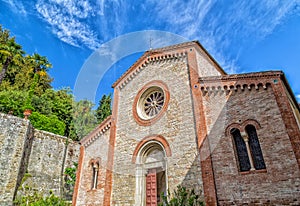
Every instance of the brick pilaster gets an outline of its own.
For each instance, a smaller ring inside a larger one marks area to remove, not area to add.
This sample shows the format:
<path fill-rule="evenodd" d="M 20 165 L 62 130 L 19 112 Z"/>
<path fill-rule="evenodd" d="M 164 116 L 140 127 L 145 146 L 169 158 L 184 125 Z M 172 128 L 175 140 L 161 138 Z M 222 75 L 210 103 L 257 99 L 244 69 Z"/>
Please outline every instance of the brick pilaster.
<path fill-rule="evenodd" d="M 203 187 L 206 205 L 212 206 L 217 205 L 217 196 L 215 187 L 215 183 L 213 169 L 209 144 L 207 137 L 207 132 L 202 96 L 201 89 L 200 91 L 198 80 L 199 76 L 195 50 L 193 49 L 188 52 L 188 65 L 190 77 L 190 84 L 193 100 L 194 117 L 196 129 L 197 137 L 197 142 L 200 156 L 200 160 L 202 175 Z"/>
<path fill-rule="evenodd" d="M 80 181 L 81 176 L 82 172 L 83 159 L 84 155 L 84 146 L 81 146 L 80 149 L 80 154 L 78 164 L 78 168 L 76 174 L 76 181 L 75 183 L 73 196 L 72 201 L 72 205 L 75 206 L 76 204 L 78 193 Z"/>
<path fill-rule="evenodd" d="M 300 170 L 300 133 L 299 128 L 291 107 L 286 91 L 283 81 L 279 78 L 276 83 L 272 84 L 272 88 L 273 88 L 276 100 L 282 116 L 286 129 L 292 145 L 293 151 L 297 160 L 298 166 Z"/>

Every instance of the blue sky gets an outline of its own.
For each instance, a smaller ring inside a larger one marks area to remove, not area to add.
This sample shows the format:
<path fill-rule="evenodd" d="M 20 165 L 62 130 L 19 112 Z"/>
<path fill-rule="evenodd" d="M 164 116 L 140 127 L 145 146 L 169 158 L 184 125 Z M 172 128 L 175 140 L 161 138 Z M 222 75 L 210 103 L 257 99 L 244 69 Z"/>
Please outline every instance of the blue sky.
<path fill-rule="evenodd" d="M 299 82 L 300 70 L 300 0 L 221 0 L 217 1 L 203 0 L 193 0 L 189 1 L 177 0 L 134 0 L 130 1 L 120 0 L 15 0 L 0 0 L 0 24 L 9 30 L 26 52 L 30 54 L 36 52 L 47 57 L 53 65 L 50 74 L 54 79 L 52 86 L 57 89 L 64 87 L 74 88 L 77 77 L 84 64 L 97 48 L 116 37 L 133 32 L 147 30 L 159 30 L 173 33 L 190 40 L 198 40 L 220 64 L 227 73 L 240 73 L 271 70 L 283 70 L 296 96 L 300 102 L 300 86 Z M 102 94 L 112 92 L 111 85 L 142 53 L 137 53 L 118 61 L 103 77 L 97 91 L 96 103 Z"/>

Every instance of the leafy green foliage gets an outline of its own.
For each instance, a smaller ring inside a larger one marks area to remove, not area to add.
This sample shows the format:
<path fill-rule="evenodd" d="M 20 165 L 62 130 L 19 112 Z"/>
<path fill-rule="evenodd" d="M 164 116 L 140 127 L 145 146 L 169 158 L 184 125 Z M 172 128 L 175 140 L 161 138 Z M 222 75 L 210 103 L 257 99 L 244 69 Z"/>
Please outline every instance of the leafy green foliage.
<path fill-rule="evenodd" d="M 36 72 L 34 75 L 34 81 L 31 85 L 29 90 L 27 98 L 25 102 L 25 104 L 23 108 L 26 109 L 32 109 L 32 104 L 31 104 L 35 88 L 38 82 L 39 76 Z"/>
<path fill-rule="evenodd" d="M 43 195 L 36 192 L 34 192 L 34 193 L 30 195 L 24 196 L 17 198 L 15 202 L 14 201 L 14 205 L 21 206 L 71 206 L 71 204 L 66 202 L 62 199 L 52 194 L 49 195 L 44 197 Z"/>
<path fill-rule="evenodd" d="M 52 80 L 48 73 L 48 71 L 52 66 L 46 57 L 35 53 L 32 55 L 25 54 L 21 46 L 15 42 L 15 38 L 10 36 L 9 31 L 4 29 L 0 26 L 0 112 L 11 113 L 19 117 L 23 117 L 23 110 L 30 109 L 35 112 L 30 118 L 33 125 L 38 129 L 44 130 L 69 137 L 74 140 L 78 140 L 87 135 L 90 131 L 96 127 L 97 123 L 102 121 L 111 114 L 111 95 L 104 95 L 100 101 L 96 112 L 92 109 L 94 105 L 85 99 L 76 103 L 70 89 L 66 88 L 55 90 L 51 87 Z"/>
<path fill-rule="evenodd" d="M 172 198 L 170 194 L 168 191 L 168 196 L 166 196 L 162 195 L 162 199 L 163 203 L 160 203 L 159 206 L 204 206 L 204 202 L 200 200 L 199 196 L 195 194 L 194 190 L 188 191 L 185 187 L 179 186 L 177 186 L 177 190 L 173 192 L 175 193 L 173 194 Z M 169 199 L 168 201 L 168 197 L 169 195 Z"/>
<path fill-rule="evenodd" d="M 6 75 L 8 69 L 12 67 L 13 69 L 15 66 L 19 66 L 22 61 L 23 54 L 25 53 L 22 49 L 21 45 L 17 44 L 14 37 L 10 37 L 9 31 L 4 29 L 4 31 L 0 25 L 0 59 L 2 70 L 1 68 L 0 75 L 0 85 Z"/>
<path fill-rule="evenodd" d="M 7 113 L 12 113 L 17 116 L 21 117 L 23 114 L 23 110 L 22 108 L 25 102 L 26 97 L 23 92 L 19 91 L 7 90 L 9 91 L 0 91 L 0 112 Z"/>
<path fill-rule="evenodd" d="M 107 95 L 103 95 L 100 101 L 99 100 L 99 105 L 97 109 L 96 110 L 96 115 L 98 122 L 101 122 L 112 113 L 111 106 L 111 94 Z"/>
<path fill-rule="evenodd" d="M 73 167 L 69 167 L 65 168 L 65 172 L 64 173 L 66 176 L 66 184 L 72 186 L 76 185 L 75 184 L 76 178 L 76 174 L 78 163 L 74 162 L 73 163 Z"/>
<path fill-rule="evenodd" d="M 37 111 L 47 116 L 55 116 L 61 121 L 65 124 L 65 131 L 63 135 L 70 137 L 72 139 L 77 139 L 77 135 L 76 134 L 73 130 L 74 130 L 72 126 L 73 118 L 73 106 L 75 103 L 73 96 L 71 93 L 70 89 L 66 88 L 59 90 L 56 91 L 52 89 L 48 89 L 40 96 L 33 96 L 32 101 L 32 105 L 36 110 Z"/>
<path fill-rule="evenodd" d="M 53 115 L 52 115 L 48 117 L 44 115 L 37 112 L 33 112 L 29 118 L 33 126 L 37 129 L 38 129 L 50 132 L 61 135 L 64 135 L 65 127 L 66 127 L 64 123 L 65 122 L 60 121 L 57 116 Z"/>
<path fill-rule="evenodd" d="M 85 136 L 92 130 L 96 127 L 97 123 L 97 119 L 93 110 L 92 111 L 92 106 L 93 108 L 94 104 L 87 100 L 82 100 L 80 101 L 75 103 L 74 106 L 74 112 L 73 116 L 74 120 L 74 125 L 75 131 L 79 139 L 80 139 Z"/>

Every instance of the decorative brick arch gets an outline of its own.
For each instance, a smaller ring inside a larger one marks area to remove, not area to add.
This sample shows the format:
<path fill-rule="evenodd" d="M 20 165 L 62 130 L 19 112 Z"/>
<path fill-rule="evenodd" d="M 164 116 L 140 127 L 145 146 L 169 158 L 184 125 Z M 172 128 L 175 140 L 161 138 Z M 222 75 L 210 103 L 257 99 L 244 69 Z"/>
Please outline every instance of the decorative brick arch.
<path fill-rule="evenodd" d="M 151 141 L 157 142 L 161 144 L 166 153 L 166 156 L 171 156 L 171 150 L 169 144 L 165 138 L 163 136 L 159 135 L 154 135 L 156 136 L 148 136 L 142 139 L 137 145 L 133 153 L 132 159 L 132 163 L 136 164 L 136 159 L 141 148 L 146 144 Z"/>
<path fill-rule="evenodd" d="M 253 125 L 256 129 L 257 130 L 261 128 L 261 126 L 257 120 L 252 119 L 248 119 L 246 120 L 241 123 L 233 123 L 228 126 L 227 127 L 225 131 L 225 135 L 227 136 L 231 136 L 230 132 L 231 130 L 231 129 L 235 128 L 240 130 L 240 132 L 245 132 L 245 127 L 248 125 Z"/>
<path fill-rule="evenodd" d="M 261 128 L 261 126 L 258 121 L 257 121 L 253 119 L 249 119 L 245 120 L 242 124 L 243 129 L 244 128 L 248 125 L 253 125 L 256 129 L 257 130 Z"/>
<path fill-rule="evenodd" d="M 91 166 L 97 164 L 98 166 L 99 167 L 100 167 L 101 161 L 101 159 L 99 158 L 95 159 L 91 159 L 89 162 L 89 166 Z"/>

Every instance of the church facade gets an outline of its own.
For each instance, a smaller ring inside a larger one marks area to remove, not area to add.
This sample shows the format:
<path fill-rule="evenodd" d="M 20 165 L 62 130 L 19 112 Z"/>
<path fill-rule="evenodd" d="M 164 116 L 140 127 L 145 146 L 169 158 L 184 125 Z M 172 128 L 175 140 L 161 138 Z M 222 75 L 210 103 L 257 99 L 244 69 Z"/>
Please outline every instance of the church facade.
<path fill-rule="evenodd" d="M 114 90 L 112 114 L 85 138 L 81 140 L 80 154 L 75 189 L 73 197 L 73 205 L 124 205 L 149 206 L 156 205 L 161 201 L 160 194 L 175 191 L 178 185 L 191 189 L 201 196 L 207 205 L 300 205 L 300 118 L 299 107 L 282 71 L 274 71 L 228 75 L 198 42 L 194 41 L 145 52 L 113 85 Z"/>

